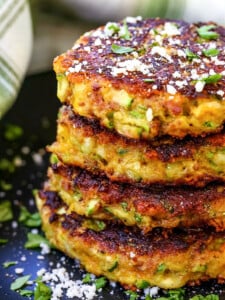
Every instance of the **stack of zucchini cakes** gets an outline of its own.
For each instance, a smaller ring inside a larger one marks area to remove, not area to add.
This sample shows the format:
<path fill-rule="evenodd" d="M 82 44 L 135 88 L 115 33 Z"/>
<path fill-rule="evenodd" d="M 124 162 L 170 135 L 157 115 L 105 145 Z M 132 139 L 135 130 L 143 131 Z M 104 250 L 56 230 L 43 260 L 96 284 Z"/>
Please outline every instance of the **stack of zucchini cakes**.
<path fill-rule="evenodd" d="M 182 21 L 126 17 L 122 22 L 111 22 L 80 37 L 71 49 L 53 60 L 58 82 L 58 96 L 62 103 L 58 116 L 57 137 L 55 142 L 47 148 L 51 155 L 51 161 L 48 171 L 48 178 L 43 187 L 37 194 L 37 204 L 41 214 L 45 234 L 55 246 L 70 256 L 79 259 L 86 270 L 97 275 L 103 275 L 128 287 L 143 287 L 156 285 L 163 288 L 176 288 L 189 284 L 195 284 L 210 278 L 225 279 L 225 135 L 224 127 L 225 115 L 225 28 L 213 23 L 190 24 Z"/>

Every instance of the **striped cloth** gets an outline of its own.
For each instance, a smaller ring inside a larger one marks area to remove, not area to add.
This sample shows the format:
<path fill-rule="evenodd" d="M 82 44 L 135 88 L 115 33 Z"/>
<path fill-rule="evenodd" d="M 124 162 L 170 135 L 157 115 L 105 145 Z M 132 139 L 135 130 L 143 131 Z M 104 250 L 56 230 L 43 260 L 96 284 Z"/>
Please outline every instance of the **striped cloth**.
<path fill-rule="evenodd" d="M 8 110 L 15 100 L 19 90 L 27 68 L 31 53 L 32 47 L 32 25 L 29 7 L 27 0 L 0 0 L 0 120 L 4 113 Z"/>

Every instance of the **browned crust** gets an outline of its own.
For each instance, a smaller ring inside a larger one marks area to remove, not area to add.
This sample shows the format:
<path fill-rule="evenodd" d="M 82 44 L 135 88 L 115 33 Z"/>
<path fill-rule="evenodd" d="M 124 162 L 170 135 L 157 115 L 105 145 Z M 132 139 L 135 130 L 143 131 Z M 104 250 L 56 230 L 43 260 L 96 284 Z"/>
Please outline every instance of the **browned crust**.
<path fill-rule="evenodd" d="M 200 246 L 211 236 L 212 238 L 219 237 L 224 237 L 224 232 L 215 232 L 209 228 L 206 230 L 200 229 L 186 228 L 171 230 L 157 228 L 147 234 L 143 234 L 138 228 L 134 227 L 129 228 L 115 222 L 108 222 L 106 229 L 97 232 L 90 229 L 85 230 L 82 233 L 83 238 L 91 245 L 93 241 L 98 241 L 101 245 L 103 251 L 118 251 L 122 249 L 131 247 L 129 253 L 133 247 L 138 255 L 152 255 L 155 250 L 164 253 L 169 253 L 171 254 L 188 248 L 193 243 L 198 242 Z M 62 217 L 55 212 L 56 209 L 65 206 L 57 193 L 51 191 L 47 192 L 39 191 L 39 197 L 46 203 L 43 205 L 50 209 L 49 220 L 50 223 L 54 222 L 58 220 L 66 230 L 70 231 L 70 235 L 75 236 L 80 233 L 79 229 L 82 225 L 85 218 L 74 213 L 62 215 Z"/>
<path fill-rule="evenodd" d="M 51 193 L 51 201 L 49 201 L 49 195 L 40 192 L 39 195 L 38 205 L 43 222 L 44 230 L 47 236 L 55 246 L 70 256 L 78 258 L 87 270 L 98 275 L 105 275 L 110 279 L 118 281 L 128 287 L 134 286 L 139 282 L 143 280 L 147 281 L 151 284 L 164 288 L 177 288 L 187 284 L 198 284 L 202 281 L 211 278 L 217 278 L 221 280 L 225 278 L 224 267 L 225 263 L 224 258 L 225 236 L 224 232 L 216 232 L 210 228 L 192 229 L 194 228 L 169 230 L 157 228 L 147 234 L 143 234 L 141 231 L 134 227 L 130 228 L 114 223 L 108 223 L 104 230 L 97 232 L 85 226 L 87 219 L 74 214 L 58 213 L 55 207 L 55 202 L 60 203 L 56 193 Z M 118 266 L 113 272 L 107 270 L 107 264 L 110 258 L 110 265 L 117 260 Z M 168 267 L 163 273 L 158 272 L 158 269 L 161 264 Z M 63 206 L 62 202 L 58 207 L 61 210 Z M 57 197 L 56 201 L 53 197 Z"/>
<path fill-rule="evenodd" d="M 221 147 L 225 146 L 225 130 L 220 133 L 205 137 L 199 137 L 195 138 L 187 137 L 181 140 L 168 137 L 166 138 L 156 139 L 152 142 L 148 141 L 130 139 L 119 134 L 113 130 L 107 129 L 101 126 L 98 121 L 89 119 L 78 115 L 74 113 L 72 108 L 68 105 L 63 107 L 61 112 L 64 116 L 57 121 L 73 127 L 80 128 L 86 137 L 93 136 L 98 136 L 99 141 L 103 144 L 114 144 L 123 145 L 125 149 L 128 146 L 145 149 L 145 155 L 150 159 L 158 159 L 164 162 L 172 162 L 178 158 L 188 158 L 192 157 L 194 152 L 198 149 L 203 146 L 210 146 Z"/>
<path fill-rule="evenodd" d="M 217 39 L 213 40 L 216 44 L 216 48 L 221 51 L 218 58 L 224 61 L 222 52 L 225 45 L 225 28 L 212 22 L 191 24 L 183 21 L 171 20 L 180 30 L 181 34 L 172 38 L 172 40 L 179 40 L 179 43 L 171 44 L 171 38 L 167 37 L 163 39 L 163 46 L 169 49 L 173 49 L 171 56 L 172 62 L 165 59 L 159 59 L 159 54 L 151 55 L 151 48 L 155 41 L 149 31 L 159 28 L 164 25 L 169 20 L 153 19 L 137 21 L 135 24 L 127 22 L 128 28 L 131 34 L 131 38 L 126 40 L 119 38 L 115 35 L 108 37 L 104 37 L 104 27 L 103 26 L 84 35 L 76 42 L 75 48 L 55 58 L 54 63 L 54 68 L 56 73 L 60 73 L 68 72 L 68 78 L 71 83 L 94 80 L 96 82 L 103 79 L 111 84 L 118 89 L 124 89 L 135 95 L 137 94 L 149 98 L 149 103 L 151 103 L 151 95 L 157 95 L 162 92 L 166 92 L 166 85 L 174 81 L 173 75 L 175 71 L 180 72 L 182 78 L 187 79 L 187 85 L 177 88 L 178 92 L 185 97 L 189 97 L 191 101 L 200 96 L 209 97 L 216 94 L 216 91 L 221 90 L 225 91 L 225 80 L 224 76 L 217 84 L 207 84 L 203 92 L 196 92 L 190 73 L 194 69 L 198 70 L 200 74 L 207 73 L 212 69 L 217 73 L 223 72 L 224 65 L 215 65 L 214 61 L 202 62 L 204 68 L 198 64 L 192 63 L 187 64 L 187 59 L 176 54 L 176 50 L 182 50 L 189 49 L 199 54 L 201 60 L 205 57 L 202 54 L 202 48 L 207 48 L 210 41 L 200 39 L 197 33 L 197 29 L 205 25 L 215 25 L 214 31 L 220 35 Z M 139 53 L 138 58 L 144 63 L 152 64 L 151 72 L 154 83 L 144 82 L 146 75 L 140 72 L 130 72 L 127 74 L 112 75 L 110 67 L 115 67 L 117 63 L 131 58 L 131 54 L 120 55 L 113 53 L 110 46 L 114 43 L 128 47 L 132 47 Z M 82 64 L 81 71 L 77 72 L 67 71 L 75 66 L 75 61 Z M 100 36 L 101 45 L 95 45 L 98 31 L 103 37 Z M 141 48 L 145 48 L 146 52 L 142 55 Z M 157 85 L 157 89 L 152 88 L 153 85 Z M 90 51 L 86 51 L 87 47 L 90 47 Z M 103 50 L 99 55 L 99 49 Z"/>
<path fill-rule="evenodd" d="M 203 188 L 185 187 L 169 187 L 157 186 L 146 188 L 139 188 L 132 185 L 112 182 L 107 178 L 94 176 L 85 170 L 70 166 L 60 163 L 53 164 L 48 173 L 50 181 L 53 173 L 60 175 L 62 180 L 62 188 L 66 191 L 73 193 L 78 188 L 81 193 L 83 198 L 91 199 L 96 197 L 101 199 L 97 213 L 105 212 L 105 220 L 107 215 L 104 210 L 105 205 L 110 209 L 110 205 L 126 202 L 128 211 L 132 207 L 141 217 L 148 216 L 152 219 L 150 227 L 137 223 L 140 228 L 145 232 L 149 231 L 154 227 L 159 226 L 171 228 L 178 226 L 198 226 L 211 225 L 218 231 L 224 230 L 225 226 L 225 219 L 222 213 L 224 209 L 223 204 L 225 197 L 225 189 L 223 185 L 213 184 L 207 186 Z M 49 184 L 46 184 L 46 190 L 42 193 L 49 193 Z M 108 216 L 110 220 L 110 213 Z"/>
<path fill-rule="evenodd" d="M 110 152 L 110 145 L 116 145 L 112 150 L 112 155 L 115 155 L 115 161 L 121 159 L 120 155 L 117 153 L 117 149 L 128 149 L 128 153 L 139 153 L 141 158 L 139 162 L 144 166 L 148 164 L 149 168 L 160 164 L 161 169 L 161 173 L 157 174 L 157 178 L 149 177 L 139 179 L 131 178 L 125 172 L 115 174 L 114 168 L 109 168 L 109 157 L 107 157 L 108 161 L 99 162 L 91 157 L 80 152 L 81 159 L 77 159 L 73 150 L 71 141 L 68 142 L 70 146 L 67 147 L 69 155 L 69 159 L 67 163 L 86 169 L 97 175 L 106 175 L 110 180 L 135 184 L 141 187 L 154 184 L 179 185 L 189 185 L 201 187 L 212 181 L 219 181 L 224 182 L 224 173 L 219 164 L 214 166 L 210 159 L 210 154 L 224 153 L 225 143 L 225 136 L 224 131 L 217 134 L 205 137 L 193 138 L 187 137 L 181 140 L 169 138 L 155 140 L 152 142 L 141 140 L 135 140 L 124 137 L 115 132 L 100 126 L 98 122 L 80 116 L 75 114 L 70 106 L 63 106 L 60 112 L 60 116 L 58 120 L 59 126 L 63 126 L 70 136 L 76 138 L 78 134 L 81 139 L 91 136 L 98 145 L 106 146 Z M 57 141 L 51 146 L 46 149 L 56 154 L 61 160 L 65 162 L 62 156 L 65 154 L 63 148 L 67 146 L 67 142 L 63 140 L 64 138 L 58 131 Z M 179 164 L 180 170 L 185 172 L 180 175 L 176 174 L 177 178 L 169 178 L 166 176 L 167 168 Z M 190 169 L 185 169 L 188 164 L 192 166 Z"/>

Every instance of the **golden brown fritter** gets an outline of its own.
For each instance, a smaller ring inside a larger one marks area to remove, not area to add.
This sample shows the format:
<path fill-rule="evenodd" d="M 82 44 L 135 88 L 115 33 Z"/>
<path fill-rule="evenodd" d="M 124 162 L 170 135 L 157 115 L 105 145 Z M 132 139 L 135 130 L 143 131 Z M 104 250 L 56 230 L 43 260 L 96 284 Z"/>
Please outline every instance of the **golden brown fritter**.
<path fill-rule="evenodd" d="M 82 117 L 75 115 L 70 107 L 64 106 L 59 113 L 57 139 L 57 141 L 47 148 L 49 151 L 54 153 L 66 164 L 78 166 L 98 175 L 105 175 L 113 181 L 117 181 L 126 182 L 143 186 L 155 183 L 169 185 L 178 185 L 182 184 L 202 186 L 211 181 L 220 180 L 224 181 L 225 177 L 225 132 L 203 138 L 187 138 L 183 140 L 169 140 L 162 143 L 158 142 L 152 143 L 145 141 L 137 141 L 132 139 L 128 139 L 117 134 L 102 127 L 95 121 L 91 121 Z"/>
<path fill-rule="evenodd" d="M 111 279 L 119 282 L 127 287 L 135 286 L 140 287 L 147 282 L 154 287 L 156 285 L 162 288 L 170 289 L 182 287 L 186 284 L 198 283 L 203 280 L 211 278 L 225 279 L 225 232 L 215 232 L 209 228 L 201 229 L 165 230 L 155 229 L 149 233 L 144 235 L 137 228 L 118 225 L 114 223 L 109 223 L 101 230 L 94 230 L 93 224 L 94 220 L 84 218 L 75 214 L 68 214 L 67 209 L 61 201 L 57 193 L 51 192 L 45 193 L 39 192 L 37 195 L 37 201 L 43 224 L 43 229 L 50 242 L 57 248 L 64 252 L 71 257 L 79 259 L 88 272 L 91 272 L 97 275 L 103 275 Z"/>
<path fill-rule="evenodd" d="M 190 24 L 183 21 L 177 21 L 154 19 L 126 18 L 123 22 L 115 23 L 108 23 L 104 26 L 82 35 L 69 51 L 55 58 L 54 67 L 58 81 L 58 96 L 61 101 L 70 103 L 76 113 L 89 118 L 100 120 L 101 124 L 109 128 L 113 128 L 121 134 L 128 137 L 150 139 L 164 135 L 182 138 L 189 134 L 195 136 L 203 135 L 221 130 L 225 117 L 225 100 L 225 80 L 224 72 L 225 58 L 225 28 L 213 23 L 204 23 Z"/>
<path fill-rule="evenodd" d="M 167 228 L 211 225 L 218 231 L 225 230 L 225 187 L 222 185 L 209 185 L 204 188 L 182 187 L 169 187 L 165 189 L 163 186 L 156 186 L 148 189 L 138 188 L 132 185 L 115 183 L 111 182 L 105 177 L 97 177 L 84 170 L 70 166 L 64 165 L 59 161 L 48 168 L 48 180 L 45 184 L 43 194 L 53 191 L 57 192 L 62 199 L 68 206 L 68 212 L 76 212 L 77 214 L 101 220 L 116 220 L 128 226 L 138 226 L 145 233 L 156 227 L 163 227 Z"/>

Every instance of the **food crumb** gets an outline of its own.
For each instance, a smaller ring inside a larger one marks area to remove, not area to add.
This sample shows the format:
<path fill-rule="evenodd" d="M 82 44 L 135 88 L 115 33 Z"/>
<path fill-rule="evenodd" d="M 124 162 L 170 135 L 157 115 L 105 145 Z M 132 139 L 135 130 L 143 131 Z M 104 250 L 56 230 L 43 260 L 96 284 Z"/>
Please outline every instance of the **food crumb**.
<path fill-rule="evenodd" d="M 24 268 L 15 268 L 15 273 L 18 274 L 22 274 L 24 272 Z"/>

